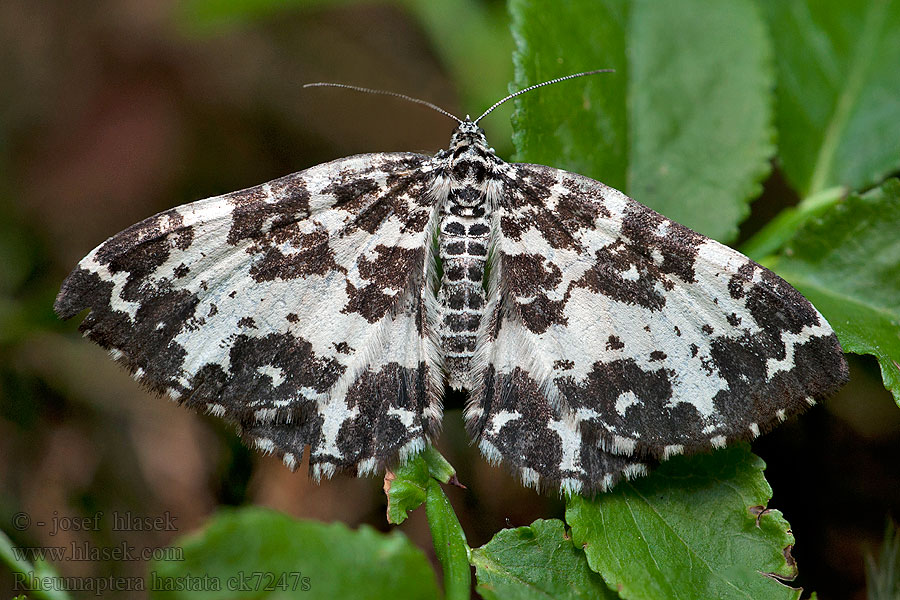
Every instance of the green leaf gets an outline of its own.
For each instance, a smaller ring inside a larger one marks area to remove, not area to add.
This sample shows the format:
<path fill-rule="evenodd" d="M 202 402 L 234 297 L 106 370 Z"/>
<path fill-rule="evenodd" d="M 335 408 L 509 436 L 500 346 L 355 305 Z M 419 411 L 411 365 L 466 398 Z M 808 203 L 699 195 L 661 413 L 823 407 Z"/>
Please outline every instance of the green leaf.
<path fill-rule="evenodd" d="M 426 499 L 426 487 L 430 478 L 428 466 L 422 455 L 420 454 L 412 457 L 395 471 L 392 476 L 389 474 L 385 476 L 385 491 L 387 498 L 387 519 L 389 523 L 396 525 L 405 521 L 411 512 L 424 503 Z"/>
<path fill-rule="evenodd" d="M 807 222 L 786 246 L 782 254 L 765 263 L 798 289 L 822 312 L 837 334 L 844 351 L 875 356 L 879 361 L 885 386 L 893 393 L 895 401 L 900 405 L 900 233 L 900 181 L 892 179 L 863 196 L 853 194 L 818 217 Z"/>
<path fill-rule="evenodd" d="M 428 444 L 422 454 L 422 455 L 428 467 L 429 474 L 436 480 L 446 484 L 455 481 L 456 471 L 454 467 L 433 446 Z"/>
<path fill-rule="evenodd" d="M 445 600 L 465 600 L 470 597 L 471 573 L 468 556 L 469 549 L 464 533 L 449 501 L 436 480 L 430 479 L 427 485 L 426 511 L 436 555 L 443 568 Z"/>
<path fill-rule="evenodd" d="M 616 73 L 563 83 L 520 96 L 513 124 L 518 160 L 550 165 L 593 177 L 624 192 L 673 219 L 721 241 L 734 240 L 739 222 L 748 214 L 747 202 L 759 194 L 759 182 L 769 171 L 768 159 L 774 151 L 771 123 L 771 89 L 774 79 L 764 25 L 751 0 L 684 0 L 673 4 L 641 0 L 630 3 L 588 0 L 559 3 L 548 0 L 512 0 L 511 5 L 515 43 L 516 84 L 521 87 L 570 73 L 606 67 L 616 68 Z"/>
<path fill-rule="evenodd" d="M 442 483 L 456 482 L 456 469 L 429 443 L 423 452 L 410 458 L 407 462 L 385 477 L 385 491 L 387 498 L 387 521 L 392 524 L 400 524 L 408 518 L 409 512 L 416 509 L 426 501 L 426 487 L 431 477 Z"/>
<path fill-rule="evenodd" d="M 584 599 L 613 599 L 618 597 L 604 582 L 600 576 L 590 570 L 584 552 L 574 546 L 561 521 L 557 520 L 536 520 L 531 526 L 500 530 L 487 545 L 472 550 L 472 564 L 476 567 L 477 591 L 485 600 L 523 600 L 535 598 Z"/>
<path fill-rule="evenodd" d="M 183 559 L 152 563 L 148 585 L 157 584 L 151 598 L 195 600 L 218 598 L 236 599 L 241 598 L 415 598 L 432 599 L 439 595 L 434 574 L 423 553 L 398 532 L 385 535 L 365 525 L 354 531 L 340 523 L 328 524 L 297 520 L 273 511 L 259 508 L 247 508 L 219 513 L 199 533 L 180 539 L 174 546 L 183 549 Z M 189 581 L 203 579 L 193 589 L 165 590 L 165 585 L 187 587 Z"/>
<path fill-rule="evenodd" d="M 589 563 L 623 598 L 660 599 L 757 598 L 766 600 L 799 598 L 800 591 L 786 586 L 764 573 L 790 578 L 796 574 L 793 562 L 786 560 L 786 550 L 794 543 L 788 525 L 779 511 L 763 509 L 771 496 L 771 489 L 761 474 L 765 464 L 743 444 L 708 454 L 689 457 L 679 456 L 665 462 L 648 477 L 619 484 L 613 491 L 590 500 L 576 496 L 569 499 L 566 515 L 576 546 L 583 546 Z"/>
<path fill-rule="evenodd" d="M 900 63 L 900 4 L 884 0 L 843 1 L 839 0 L 761 0 L 760 4 L 767 19 L 777 59 L 777 123 L 779 138 L 779 157 L 786 176 L 804 197 L 838 185 L 859 189 L 876 183 L 900 167 Z"/>

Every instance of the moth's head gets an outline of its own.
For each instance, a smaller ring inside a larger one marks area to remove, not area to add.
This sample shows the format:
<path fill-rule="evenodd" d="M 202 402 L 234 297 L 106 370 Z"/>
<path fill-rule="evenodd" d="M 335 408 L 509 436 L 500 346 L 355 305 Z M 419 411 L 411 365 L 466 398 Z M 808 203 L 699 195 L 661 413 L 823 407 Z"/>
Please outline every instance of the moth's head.
<path fill-rule="evenodd" d="M 459 124 L 453 131 L 449 147 L 451 151 L 457 148 L 464 147 L 469 147 L 474 145 L 487 147 L 487 143 L 484 130 L 476 124 L 468 119 Z"/>

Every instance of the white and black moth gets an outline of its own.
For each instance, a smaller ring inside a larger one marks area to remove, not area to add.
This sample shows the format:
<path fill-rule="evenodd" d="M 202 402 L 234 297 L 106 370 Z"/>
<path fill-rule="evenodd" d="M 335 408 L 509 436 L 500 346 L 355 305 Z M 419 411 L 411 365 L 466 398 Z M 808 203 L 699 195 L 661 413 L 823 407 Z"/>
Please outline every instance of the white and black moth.
<path fill-rule="evenodd" d="M 784 280 L 738 252 L 671 221 L 612 188 L 584 176 L 541 165 L 506 163 L 495 155 L 477 124 L 459 118 L 448 149 L 431 156 L 412 153 L 373 153 L 338 159 L 258 186 L 166 210 L 108 239 L 81 261 L 62 286 L 54 308 L 63 319 L 90 308 L 80 329 L 148 386 L 190 407 L 235 421 L 245 439 L 295 470 L 307 445 L 311 472 L 316 479 L 342 471 L 361 475 L 378 472 L 420 451 L 439 433 L 445 385 L 468 391 L 466 427 L 489 462 L 503 461 L 525 484 L 575 493 L 605 491 L 623 477 L 643 475 L 653 463 L 679 453 L 701 451 L 755 436 L 835 391 L 847 378 L 847 367 L 834 332 L 819 312 Z"/>

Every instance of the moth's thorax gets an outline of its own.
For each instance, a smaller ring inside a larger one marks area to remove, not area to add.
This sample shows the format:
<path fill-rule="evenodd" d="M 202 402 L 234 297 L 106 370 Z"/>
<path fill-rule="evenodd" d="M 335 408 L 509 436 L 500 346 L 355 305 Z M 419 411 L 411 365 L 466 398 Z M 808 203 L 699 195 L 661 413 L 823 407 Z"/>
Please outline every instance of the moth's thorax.
<path fill-rule="evenodd" d="M 444 161 L 442 172 L 447 179 L 449 194 L 447 198 L 451 213 L 463 216 L 480 216 L 481 210 L 472 210 L 491 201 L 489 191 L 495 179 L 498 168 L 502 163 L 488 144 L 482 130 L 469 122 L 463 122 L 454 132 L 448 149 L 438 156 Z"/>
<path fill-rule="evenodd" d="M 438 296 L 440 310 L 438 329 L 445 355 L 445 365 L 450 386 L 457 389 L 471 388 L 470 364 L 476 348 L 477 334 L 486 302 L 484 282 L 485 269 L 490 241 L 491 199 L 488 193 L 494 179 L 494 172 L 500 161 L 487 144 L 482 130 L 466 121 L 454 131 L 449 148 L 437 157 L 444 162 L 441 176 L 445 178 L 443 189 L 447 196 L 440 199 L 439 254 L 443 268 L 443 275 Z"/>

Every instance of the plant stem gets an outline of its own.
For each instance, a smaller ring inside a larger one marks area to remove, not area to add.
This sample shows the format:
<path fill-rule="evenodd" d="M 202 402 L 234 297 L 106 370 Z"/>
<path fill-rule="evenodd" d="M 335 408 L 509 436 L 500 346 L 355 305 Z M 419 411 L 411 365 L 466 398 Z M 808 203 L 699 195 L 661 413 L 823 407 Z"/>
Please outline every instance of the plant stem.
<path fill-rule="evenodd" d="M 820 214 L 845 196 L 846 190 L 842 187 L 832 187 L 804 199 L 796 206 L 785 209 L 740 247 L 741 252 L 758 262 L 777 251 L 792 238 L 798 229 L 808 220 Z"/>
<path fill-rule="evenodd" d="M 436 479 L 429 479 L 426 491 L 426 513 L 436 555 L 442 567 L 446 600 L 465 600 L 471 597 L 471 568 L 469 558 L 469 548 L 462 528 L 448 499 Z"/>

